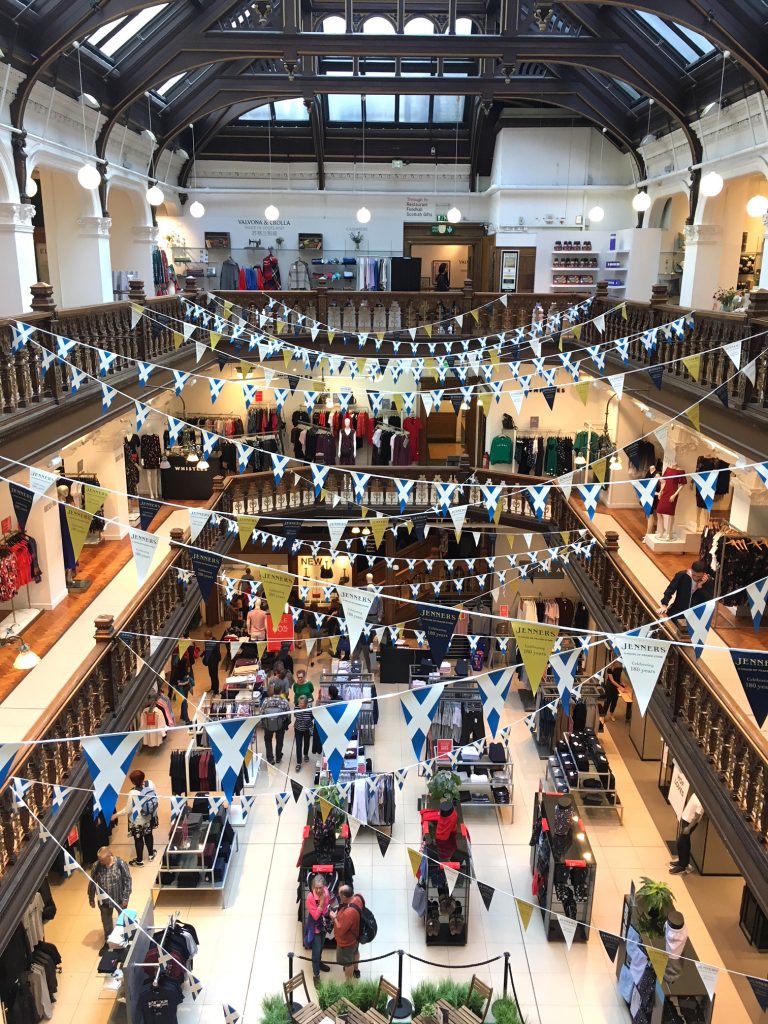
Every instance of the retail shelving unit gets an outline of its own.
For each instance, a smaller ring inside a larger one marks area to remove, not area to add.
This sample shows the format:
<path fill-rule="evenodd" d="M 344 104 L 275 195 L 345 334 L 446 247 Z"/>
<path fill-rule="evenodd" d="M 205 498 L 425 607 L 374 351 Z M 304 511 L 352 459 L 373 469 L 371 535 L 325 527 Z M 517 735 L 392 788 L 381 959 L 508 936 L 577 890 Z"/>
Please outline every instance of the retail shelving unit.
<path fill-rule="evenodd" d="M 232 860 L 239 847 L 237 836 L 228 821 L 226 807 L 222 807 L 212 816 L 203 810 L 197 811 L 193 809 L 196 798 L 190 798 L 172 825 L 168 843 L 162 855 L 160 868 L 153 887 L 153 892 L 180 891 L 219 892 L 224 906 L 225 892 Z"/>
<path fill-rule="evenodd" d="M 427 901 L 427 913 L 425 917 L 426 945 L 462 946 L 468 943 L 468 923 L 470 903 L 470 885 L 473 875 L 470 846 L 467 829 L 462 819 L 462 808 L 459 804 L 455 809 L 457 814 L 457 829 L 450 840 L 441 841 L 430 839 L 428 822 L 422 823 L 422 848 L 429 851 L 424 885 Z M 449 894 L 445 873 L 442 864 L 459 872 L 453 889 Z M 439 803 L 423 795 L 419 801 L 419 810 L 439 810 Z"/>
<path fill-rule="evenodd" d="M 624 810 L 616 789 L 615 777 L 611 771 L 602 746 L 592 732 L 577 734 L 566 732 L 556 746 L 555 753 L 548 758 L 547 779 L 558 793 L 570 794 L 582 813 L 607 810 L 615 812 L 622 823 Z"/>
<path fill-rule="evenodd" d="M 582 247 L 591 243 L 576 239 L 560 243 L 556 242 L 552 252 L 551 269 L 552 277 L 551 288 L 556 289 L 568 289 L 595 288 L 598 279 L 600 258 L 600 251 Z"/>
<path fill-rule="evenodd" d="M 564 939 L 558 916 L 569 917 L 577 922 L 574 941 L 588 941 L 596 877 L 596 861 L 582 822 L 576 813 L 571 799 L 559 793 L 535 793 L 534 802 L 533 825 L 535 840 L 532 845 L 530 863 L 546 936 L 549 941 Z M 567 832 L 563 836 L 555 833 L 555 822 L 562 813 L 570 814 L 571 822 Z M 557 812 L 555 808 L 566 803 L 570 806 L 567 812 Z"/>
<path fill-rule="evenodd" d="M 605 273 L 604 278 L 610 291 L 623 292 L 626 288 L 626 277 L 628 270 L 628 258 L 630 253 L 630 249 L 614 249 L 608 251 L 605 256 L 604 265 Z"/>

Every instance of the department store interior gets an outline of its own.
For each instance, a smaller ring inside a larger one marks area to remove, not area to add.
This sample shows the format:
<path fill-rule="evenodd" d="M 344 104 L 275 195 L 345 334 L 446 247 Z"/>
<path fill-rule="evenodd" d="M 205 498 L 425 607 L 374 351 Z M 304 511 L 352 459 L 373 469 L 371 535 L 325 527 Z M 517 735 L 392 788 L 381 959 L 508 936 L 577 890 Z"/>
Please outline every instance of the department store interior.
<path fill-rule="evenodd" d="M 0 1024 L 394 1024 L 758 1024 L 768 1011 L 768 614 L 768 263 L 768 38 L 759 0 L 659 3 L 450 0 L 445 9 L 421 0 L 331 2 L 0 0 Z"/>

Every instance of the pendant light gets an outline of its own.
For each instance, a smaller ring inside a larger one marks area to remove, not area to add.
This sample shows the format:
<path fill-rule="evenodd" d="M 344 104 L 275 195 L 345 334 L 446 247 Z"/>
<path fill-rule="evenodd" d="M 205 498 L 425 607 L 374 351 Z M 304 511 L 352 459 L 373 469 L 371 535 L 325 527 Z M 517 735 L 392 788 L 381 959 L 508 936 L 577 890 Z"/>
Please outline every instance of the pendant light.
<path fill-rule="evenodd" d="M 154 171 L 154 141 L 155 137 L 152 131 L 151 98 L 149 92 L 147 92 L 148 112 L 148 131 L 147 136 L 150 141 L 150 156 L 148 169 L 148 186 L 145 195 L 147 201 L 151 206 L 156 207 L 160 205 L 164 202 L 164 195 L 158 184 L 153 172 L 151 179 L 149 173 Z"/>
<path fill-rule="evenodd" d="M 271 137 L 272 107 L 270 103 L 268 122 L 268 136 L 269 186 L 270 196 L 272 196 Z M 271 203 L 265 208 L 264 215 L 267 221 L 274 222 L 279 218 L 279 210 L 273 202 L 269 202 Z"/>
<path fill-rule="evenodd" d="M 30 176 L 27 179 L 25 187 L 25 191 L 28 198 L 33 198 L 37 194 L 38 190 L 37 180 Z"/>
<path fill-rule="evenodd" d="M 193 187 L 196 192 L 197 189 L 196 166 L 196 153 L 195 142 L 194 125 L 192 122 L 189 126 L 192 134 L 192 155 Z M 201 218 L 205 212 L 205 208 L 202 202 L 195 200 L 190 204 L 189 211 L 190 215 L 195 218 Z"/>
<path fill-rule="evenodd" d="M 19 652 L 13 663 L 13 668 L 20 671 L 27 671 L 33 669 L 40 663 L 41 659 L 26 643 L 22 641 Z"/>
<path fill-rule="evenodd" d="M 365 164 L 365 127 L 366 123 L 365 96 L 361 96 L 362 141 L 362 170 L 364 176 Z M 371 221 L 371 212 L 364 204 L 357 210 L 356 217 L 358 223 L 365 225 Z"/>
<path fill-rule="evenodd" d="M 96 163 L 86 161 L 77 172 L 78 183 L 86 190 L 93 190 L 98 188 L 101 183 L 101 176 L 95 164 Z M 86 125 L 85 104 L 83 100 L 83 90 L 81 60 L 79 44 L 75 44 L 77 48 L 79 78 L 80 88 L 79 92 L 82 111 L 84 142 L 84 153 L 88 152 L 87 130 Z"/>
<path fill-rule="evenodd" d="M 459 115 L 457 106 L 457 113 L 455 125 L 455 148 L 454 171 L 454 194 L 456 197 L 458 193 L 457 184 L 458 154 L 458 135 Z M 460 222 L 462 218 L 461 211 L 455 203 L 448 211 L 446 215 L 447 219 L 450 224 L 456 224 Z"/>
<path fill-rule="evenodd" d="M 724 181 L 721 175 L 715 171 L 711 171 L 702 176 L 700 183 L 700 191 L 706 197 L 711 198 L 717 196 L 722 190 L 724 186 Z M 720 90 L 718 105 L 718 111 L 717 124 L 715 134 L 715 141 L 717 141 L 719 135 L 723 95 L 725 63 L 730 54 L 726 49 L 722 55 L 722 60 Z"/>
<path fill-rule="evenodd" d="M 646 189 L 641 189 L 635 195 L 632 200 L 632 208 L 637 212 L 642 213 L 647 211 L 651 205 L 651 200 Z M 646 134 L 643 140 L 655 140 L 650 131 L 651 111 L 654 101 L 653 97 L 648 99 L 648 114 Z"/>
<path fill-rule="evenodd" d="M 746 210 L 749 216 L 755 218 L 763 218 L 768 211 L 768 197 L 762 194 L 755 194 L 748 202 L 746 206 Z"/>
<path fill-rule="evenodd" d="M 598 203 L 588 211 L 588 220 L 593 223 L 598 223 L 602 222 L 605 216 L 604 208 Z M 600 159 L 598 177 L 601 178 L 603 161 L 604 138 L 607 130 L 604 126 L 602 130 L 601 139 Z"/>

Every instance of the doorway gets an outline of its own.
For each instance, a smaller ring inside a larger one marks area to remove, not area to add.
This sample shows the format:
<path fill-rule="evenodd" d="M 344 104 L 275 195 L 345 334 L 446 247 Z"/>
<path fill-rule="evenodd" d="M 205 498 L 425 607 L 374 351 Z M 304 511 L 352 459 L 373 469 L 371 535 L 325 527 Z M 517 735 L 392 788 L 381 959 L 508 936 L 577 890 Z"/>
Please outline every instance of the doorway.
<path fill-rule="evenodd" d="M 404 224 L 403 254 L 421 258 L 421 291 L 433 291 L 438 270 L 442 262 L 447 264 L 446 271 L 449 275 L 451 290 L 462 290 L 465 280 L 472 280 L 475 290 L 485 290 L 487 273 L 483 271 L 483 251 L 489 241 L 486 237 L 485 226 L 480 223 L 449 225 L 442 222 L 436 225 L 426 224 Z"/>

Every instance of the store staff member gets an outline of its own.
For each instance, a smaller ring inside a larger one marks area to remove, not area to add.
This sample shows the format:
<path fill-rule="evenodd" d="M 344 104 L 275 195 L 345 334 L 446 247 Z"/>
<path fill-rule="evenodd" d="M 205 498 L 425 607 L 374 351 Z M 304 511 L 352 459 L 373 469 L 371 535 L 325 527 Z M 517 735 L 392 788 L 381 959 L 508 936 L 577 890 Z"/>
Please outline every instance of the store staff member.
<path fill-rule="evenodd" d="M 689 570 L 676 573 L 663 595 L 657 612 L 660 617 L 668 617 L 673 618 L 681 616 L 684 611 L 706 602 L 712 598 L 714 589 L 714 582 L 711 576 L 706 562 L 699 560 L 694 562 Z"/>
<path fill-rule="evenodd" d="M 670 874 L 689 873 L 693 870 L 690 866 L 691 848 L 691 835 L 699 823 L 704 813 L 703 806 L 696 795 L 692 794 L 689 798 L 683 811 L 680 823 L 680 830 L 677 841 L 677 860 L 670 862 Z"/>

